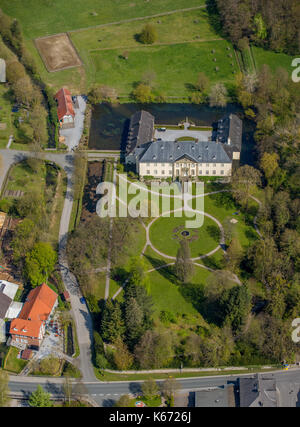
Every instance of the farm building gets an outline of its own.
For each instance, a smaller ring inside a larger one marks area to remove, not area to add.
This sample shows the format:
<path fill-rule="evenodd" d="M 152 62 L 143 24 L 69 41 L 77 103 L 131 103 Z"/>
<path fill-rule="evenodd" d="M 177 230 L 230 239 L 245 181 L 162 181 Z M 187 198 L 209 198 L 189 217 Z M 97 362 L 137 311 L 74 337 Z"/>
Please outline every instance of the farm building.
<path fill-rule="evenodd" d="M 55 98 L 57 102 L 58 107 L 57 110 L 60 127 L 64 129 L 71 128 L 75 127 L 75 113 L 72 98 L 70 91 L 64 88 L 62 88 L 56 93 Z"/>

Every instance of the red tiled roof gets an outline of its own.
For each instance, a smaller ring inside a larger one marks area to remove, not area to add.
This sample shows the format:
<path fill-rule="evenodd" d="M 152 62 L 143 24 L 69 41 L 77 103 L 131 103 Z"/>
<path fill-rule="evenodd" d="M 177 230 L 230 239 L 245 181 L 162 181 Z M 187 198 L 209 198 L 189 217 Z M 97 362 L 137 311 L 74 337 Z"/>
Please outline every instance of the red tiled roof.
<path fill-rule="evenodd" d="M 42 321 L 33 321 L 17 318 L 16 318 L 11 321 L 10 328 L 10 334 L 13 335 L 17 335 L 36 338 L 39 338 L 40 332 L 41 327 L 43 323 Z"/>
<path fill-rule="evenodd" d="M 57 299 L 57 294 L 48 286 L 44 283 L 30 291 L 28 295 L 25 303 L 18 317 L 18 318 L 31 320 L 32 321 L 43 321 L 47 320 Z"/>
<path fill-rule="evenodd" d="M 75 118 L 75 113 L 73 107 L 72 99 L 70 91 L 64 88 L 62 88 L 56 93 L 55 98 L 57 100 L 58 104 L 58 117 L 60 121 L 65 115 L 71 115 Z"/>
<path fill-rule="evenodd" d="M 21 311 L 18 318 L 13 319 L 10 326 L 10 334 L 15 335 L 19 335 L 38 338 L 42 323 L 47 320 L 57 299 L 57 294 L 48 286 L 45 283 L 30 291 Z"/>

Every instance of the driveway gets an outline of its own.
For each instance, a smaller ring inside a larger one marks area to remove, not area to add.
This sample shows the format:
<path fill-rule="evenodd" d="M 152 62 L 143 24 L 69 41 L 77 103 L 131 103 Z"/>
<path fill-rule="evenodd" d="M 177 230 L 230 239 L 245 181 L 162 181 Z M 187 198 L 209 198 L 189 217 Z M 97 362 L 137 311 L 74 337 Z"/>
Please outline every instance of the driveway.
<path fill-rule="evenodd" d="M 77 147 L 80 141 L 82 134 L 84 126 L 84 122 L 86 106 L 86 102 L 82 96 L 77 96 L 78 103 L 80 108 L 74 108 L 75 114 L 75 127 L 70 129 L 60 129 L 60 135 L 65 137 L 65 143 L 68 147 L 68 150 L 71 151 L 72 149 Z"/>

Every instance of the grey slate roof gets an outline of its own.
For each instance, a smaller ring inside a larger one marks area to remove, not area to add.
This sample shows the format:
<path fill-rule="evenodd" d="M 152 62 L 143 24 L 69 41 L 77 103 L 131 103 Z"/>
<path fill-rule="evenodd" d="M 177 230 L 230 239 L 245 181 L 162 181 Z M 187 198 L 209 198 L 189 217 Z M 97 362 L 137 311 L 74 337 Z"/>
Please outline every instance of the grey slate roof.
<path fill-rule="evenodd" d="M 226 386 L 224 387 L 215 389 L 196 391 L 195 394 L 195 407 L 229 407 L 229 401 L 228 390 Z"/>
<path fill-rule="evenodd" d="M 152 140 L 154 131 L 154 117 L 147 111 L 142 110 L 138 111 L 132 115 L 130 122 L 126 148 L 126 153 L 128 154 L 132 152 L 135 148 L 140 146 Z"/>
<path fill-rule="evenodd" d="M 150 144 L 148 148 L 140 158 L 140 162 L 157 163 L 172 163 L 184 157 L 188 157 L 195 162 L 200 163 L 231 163 L 230 157 L 226 152 L 222 144 L 212 141 L 201 141 L 197 142 L 191 141 L 180 141 L 176 142 L 170 141 L 156 141 Z"/>
<path fill-rule="evenodd" d="M 277 399 L 276 382 L 275 378 L 267 378 L 257 374 L 254 378 L 240 378 L 240 407 L 277 407 L 278 405 Z"/>
<path fill-rule="evenodd" d="M 4 59 L 0 58 L 0 83 L 2 83 L 6 82 L 6 63 Z"/>
<path fill-rule="evenodd" d="M 242 141 L 242 121 L 237 115 L 233 114 L 229 114 L 218 121 L 218 125 L 217 134 L 216 140 L 221 143 L 228 144 L 228 139 L 230 139 L 230 143 L 229 146 L 233 148 L 233 151 L 241 151 Z"/>
<path fill-rule="evenodd" d="M 12 301 L 13 300 L 2 292 L 0 292 L 0 319 L 4 319 Z"/>

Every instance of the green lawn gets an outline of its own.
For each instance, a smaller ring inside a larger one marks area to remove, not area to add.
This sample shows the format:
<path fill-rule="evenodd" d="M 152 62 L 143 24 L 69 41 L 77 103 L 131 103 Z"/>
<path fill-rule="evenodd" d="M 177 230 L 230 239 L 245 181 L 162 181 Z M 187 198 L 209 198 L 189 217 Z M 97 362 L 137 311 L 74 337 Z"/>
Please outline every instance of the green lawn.
<path fill-rule="evenodd" d="M 129 60 L 124 60 L 122 56 L 124 49 L 100 51 L 94 51 L 84 57 L 88 86 L 98 82 L 114 87 L 121 96 L 129 96 L 135 83 L 141 80 L 144 73 L 148 71 L 154 72 L 156 76 L 154 83 L 156 89 L 162 92 L 167 96 L 173 96 L 182 97 L 190 95 L 190 87 L 196 83 L 199 72 L 203 72 L 209 77 L 212 84 L 221 81 L 228 83 L 233 82 L 234 76 L 233 71 L 237 71 L 238 67 L 234 58 L 229 58 L 227 48 L 232 46 L 224 40 L 219 41 L 199 42 L 166 46 L 148 46 L 130 49 Z M 216 66 L 220 67 L 219 71 L 215 71 Z M 213 48 L 216 53 L 211 53 Z M 216 57 L 216 62 L 212 61 Z"/>
<path fill-rule="evenodd" d="M 190 236 L 184 238 L 195 238 L 195 240 L 189 242 L 192 258 L 197 257 L 209 252 L 218 246 L 220 233 L 217 224 L 208 217 L 204 217 L 203 225 L 197 229 L 189 229 L 185 227 L 186 221 L 191 220 L 187 217 L 177 218 L 173 216 L 169 218 L 161 217 L 155 221 L 150 228 L 150 239 L 155 248 L 170 256 L 176 256 L 178 250 L 180 246 L 179 239 L 182 239 L 181 231 L 186 231 L 190 233 Z M 178 227 L 183 227 L 177 232 Z"/>
<path fill-rule="evenodd" d="M 20 20 L 26 37 L 31 38 L 92 26 L 123 20 L 166 12 L 178 9 L 200 6 L 204 4 L 204 0 L 189 0 L 189 2 L 182 0 L 153 0 L 149 1 L 141 0 L 132 1 L 124 0 L 63 0 L 25 0 L 1 0 L 1 7 L 5 13 Z"/>
<path fill-rule="evenodd" d="M 291 65 L 293 58 L 292 56 L 282 53 L 278 53 L 271 51 L 266 50 L 258 47 L 252 46 L 252 50 L 255 62 L 257 69 L 261 69 L 262 65 L 266 64 L 270 67 L 273 72 L 279 67 L 286 69 L 290 74 L 294 69 Z"/>
<path fill-rule="evenodd" d="M 188 287 L 184 285 L 179 285 L 175 284 L 176 280 L 170 268 L 163 268 L 163 269 L 149 273 L 150 287 L 150 295 L 152 296 L 154 303 L 154 317 L 158 317 L 162 310 L 173 312 L 176 316 L 177 313 L 182 314 L 190 314 L 195 315 L 199 313 L 193 305 L 192 299 L 188 297 Z M 201 288 L 205 286 L 206 279 L 211 273 L 203 268 L 195 266 L 195 273 L 191 281 L 191 285 L 189 287 L 195 284 Z"/>
<path fill-rule="evenodd" d="M 20 190 L 24 192 L 29 192 L 37 190 L 42 191 L 44 190 L 46 181 L 45 177 L 46 175 L 46 168 L 43 162 L 36 173 L 33 173 L 32 169 L 28 166 L 26 162 L 22 162 L 12 167 L 7 182 L 5 190 Z"/>
<path fill-rule="evenodd" d="M 84 50 L 90 51 L 94 50 L 113 49 L 121 47 L 128 48 L 140 47 L 143 46 L 138 40 L 137 35 L 141 33 L 145 23 L 153 25 L 157 33 L 157 39 L 154 43 L 177 43 L 187 41 L 191 41 L 199 39 L 204 40 L 219 38 L 209 24 L 207 13 L 206 9 L 200 9 L 192 11 L 163 16 L 159 18 L 147 19 L 130 23 L 126 23 L 100 28 L 86 30 L 70 34 L 73 42 L 79 51 Z"/>
<path fill-rule="evenodd" d="M 5 363 L 5 370 L 16 373 L 17 374 L 21 372 L 23 370 L 27 363 L 27 361 L 17 358 L 18 354 L 20 350 L 14 347 L 10 347 Z"/>
<path fill-rule="evenodd" d="M 204 202 L 205 203 L 204 208 L 205 212 L 207 212 L 211 214 L 218 219 L 224 224 L 225 219 L 229 218 L 230 219 L 235 218 L 238 222 L 233 225 L 233 230 L 239 240 L 241 244 L 244 248 L 248 247 L 258 236 L 254 228 L 253 224 L 254 214 L 258 207 L 257 203 L 251 200 L 249 204 L 249 214 L 247 218 L 245 214 L 240 212 L 239 208 L 235 204 L 232 199 L 231 194 L 226 192 L 227 193 L 220 193 L 216 195 L 206 196 Z M 240 213 L 237 215 L 232 215 L 236 212 Z"/>

